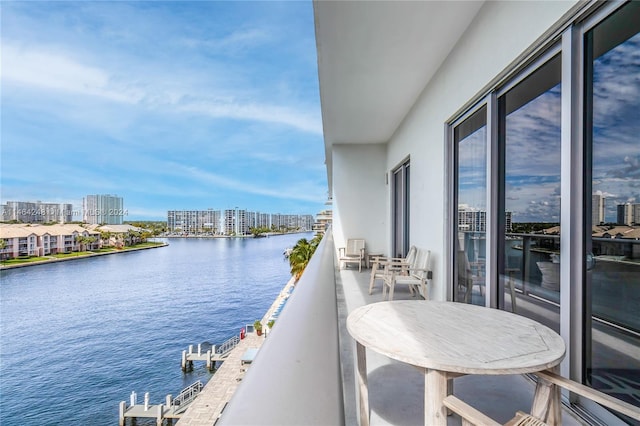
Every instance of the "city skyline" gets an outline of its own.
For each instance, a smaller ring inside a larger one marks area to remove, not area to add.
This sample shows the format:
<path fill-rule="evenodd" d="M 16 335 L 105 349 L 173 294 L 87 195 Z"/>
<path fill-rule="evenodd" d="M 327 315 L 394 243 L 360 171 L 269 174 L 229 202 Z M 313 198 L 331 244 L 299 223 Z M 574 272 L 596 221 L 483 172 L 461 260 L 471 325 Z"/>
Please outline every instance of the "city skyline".
<path fill-rule="evenodd" d="M 116 193 L 124 198 L 128 215 L 124 220 L 162 220 L 171 208 L 207 209 L 213 205 L 245 207 L 263 211 L 318 212 L 328 197 L 319 98 L 312 3 L 308 2 L 284 3 L 172 2 L 65 2 L 3 3 L 2 26 L 2 192 L 0 202 L 29 199 L 71 204 L 80 209 L 85 193 Z"/>
<path fill-rule="evenodd" d="M 55 203 L 39 200 L 7 200 L 6 203 L 0 204 L 0 221 L 16 221 L 25 223 L 84 222 L 89 224 L 108 223 L 107 221 L 95 220 L 87 220 L 89 216 L 103 215 L 102 219 L 109 215 L 121 217 L 123 222 L 127 222 L 125 218 L 128 214 L 124 199 L 116 194 L 89 194 L 82 198 L 83 203 L 79 208 L 67 203 Z M 310 212 L 294 213 L 283 211 L 270 211 L 234 206 L 227 206 L 223 207 L 208 207 L 203 209 L 183 208 L 164 209 L 164 218 L 158 221 L 166 221 L 169 212 L 210 212 L 241 211 L 272 216 L 314 216 L 320 212 Z M 105 208 L 100 208 L 99 203 L 107 203 Z M 106 201 L 99 201 L 95 198 L 106 198 Z M 87 200 L 93 198 L 92 202 L 87 205 Z M 141 219 L 128 221 L 145 221 Z M 117 212 L 109 212 L 109 210 L 117 210 Z M 111 201 L 117 203 L 112 205 Z"/>

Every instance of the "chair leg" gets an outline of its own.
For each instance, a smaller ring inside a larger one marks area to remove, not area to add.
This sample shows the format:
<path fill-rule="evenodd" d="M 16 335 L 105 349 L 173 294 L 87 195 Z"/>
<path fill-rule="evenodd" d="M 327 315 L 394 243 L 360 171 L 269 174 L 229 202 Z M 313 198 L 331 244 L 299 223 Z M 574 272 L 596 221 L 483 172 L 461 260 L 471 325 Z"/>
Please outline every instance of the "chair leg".
<path fill-rule="evenodd" d="M 369 286 L 369 293 L 371 296 L 374 287 L 375 281 L 375 276 L 377 271 L 378 265 L 377 261 L 376 263 L 374 263 L 371 270 L 371 274 Z"/>
<path fill-rule="evenodd" d="M 395 284 L 395 280 L 393 280 L 390 285 L 389 292 L 389 301 L 393 300 L 394 290 Z"/>
<path fill-rule="evenodd" d="M 382 284 L 383 288 L 383 292 L 382 293 L 383 297 L 382 300 L 386 300 L 387 287 L 387 283 L 386 279 L 384 279 Z"/>

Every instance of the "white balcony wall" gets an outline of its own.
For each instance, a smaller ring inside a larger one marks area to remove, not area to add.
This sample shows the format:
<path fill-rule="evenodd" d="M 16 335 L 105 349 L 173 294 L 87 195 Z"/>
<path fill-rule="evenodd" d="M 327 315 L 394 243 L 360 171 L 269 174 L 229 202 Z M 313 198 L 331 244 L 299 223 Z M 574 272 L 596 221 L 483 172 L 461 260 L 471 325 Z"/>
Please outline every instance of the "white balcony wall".
<path fill-rule="evenodd" d="M 333 231 L 336 248 L 344 247 L 347 238 L 365 238 L 368 253 L 388 253 L 389 225 L 388 226 L 389 196 L 385 173 L 386 155 L 386 145 L 382 144 L 352 145 L 333 145 L 332 157 L 333 161 L 333 197 L 340 201 L 333 206 Z"/>
<path fill-rule="evenodd" d="M 476 17 L 437 72 L 427 85 L 406 117 L 389 142 L 386 169 L 390 170 L 410 154 L 411 159 L 410 226 L 411 244 L 432 250 L 432 265 L 434 269 L 433 287 L 430 292 L 431 299 L 443 301 L 446 297 L 446 288 L 443 280 L 445 264 L 445 226 L 446 204 L 445 123 L 463 106 L 502 73 L 576 3 L 572 2 L 545 2 L 543 8 L 540 2 L 486 2 Z M 338 206 L 345 202 L 339 198 Z M 350 163 L 340 167 L 351 167 Z M 338 183 L 334 181 L 334 192 Z"/>

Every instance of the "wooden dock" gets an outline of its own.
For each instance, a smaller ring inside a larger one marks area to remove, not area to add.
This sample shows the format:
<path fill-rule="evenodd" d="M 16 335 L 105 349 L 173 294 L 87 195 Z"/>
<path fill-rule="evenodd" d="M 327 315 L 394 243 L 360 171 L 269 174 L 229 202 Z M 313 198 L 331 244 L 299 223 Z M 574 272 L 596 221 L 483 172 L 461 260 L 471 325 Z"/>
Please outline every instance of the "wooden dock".
<path fill-rule="evenodd" d="M 213 345 L 205 352 L 202 351 L 202 344 L 197 344 L 197 351 L 194 351 L 193 345 L 189 345 L 189 349 L 182 352 L 181 365 L 182 371 L 193 370 L 193 361 L 204 361 L 208 370 L 210 371 L 214 371 L 216 367 L 216 362 L 225 360 L 233 349 L 237 346 L 241 339 L 239 335 L 235 335 L 220 345 Z"/>
<path fill-rule="evenodd" d="M 140 418 L 155 418 L 158 426 L 162 425 L 166 418 L 171 422 L 175 419 L 180 419 L 188 407 L 190 403 L 194 401 L 199 393 L 201 392 L 204 386 L 199 380 L 181 391 L 179 395 L 173 400 L 171 395 L 166 396 L 164 404 L 151 405 L 149 401 L 149 393 L 145 393 L 143 404 L 137 404 L 137 394 L 133 391 L 130 397 L 130 404 L 128 407 L 125 401 L 120 402 L 119 409 L 119 426 L 125 426 L 127 418 L 133 419 Z"/>

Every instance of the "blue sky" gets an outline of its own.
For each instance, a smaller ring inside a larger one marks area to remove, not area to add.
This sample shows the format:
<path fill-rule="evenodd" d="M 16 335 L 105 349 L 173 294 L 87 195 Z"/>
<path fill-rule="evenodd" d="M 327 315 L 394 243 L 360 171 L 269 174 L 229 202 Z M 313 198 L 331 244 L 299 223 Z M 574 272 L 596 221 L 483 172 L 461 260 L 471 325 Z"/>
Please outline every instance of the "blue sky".
<path fill-rule="evenodd" d="M 1 28 L 2 73 L 1 78 L 1 201 L 36 201 L 71 203 L 80 209 L 82 197 L 88 194 L 116 194 L 123 197 L 128 216 L 124 219 L 166 219 L 167 209 L 241 208 L 271 213 L 315 213 L 323 208 L 327 193 L 312 6 L 311 2 L 146 2 L 3 2 Z"/>

